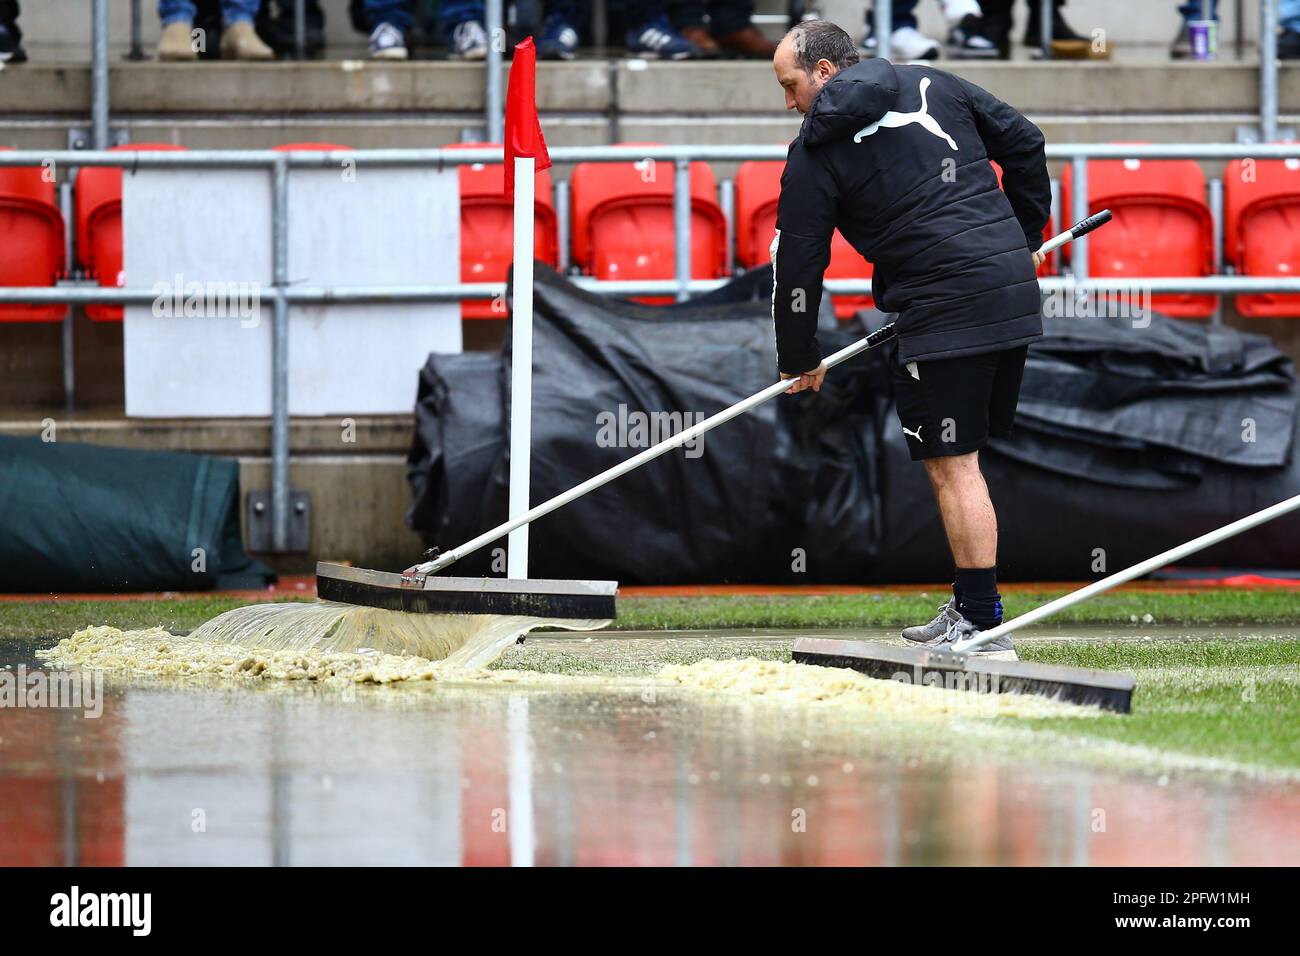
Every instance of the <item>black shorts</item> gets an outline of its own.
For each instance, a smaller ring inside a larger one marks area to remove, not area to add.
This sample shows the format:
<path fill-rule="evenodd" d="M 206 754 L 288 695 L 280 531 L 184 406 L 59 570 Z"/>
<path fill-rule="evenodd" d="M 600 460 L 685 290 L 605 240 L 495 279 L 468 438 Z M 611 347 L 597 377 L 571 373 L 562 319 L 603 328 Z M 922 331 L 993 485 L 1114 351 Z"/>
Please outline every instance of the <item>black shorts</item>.
<path fill-rule="evenodd" d="M 893 380 L 897 412 L 913 461 L 966 454 L 984 447 L 989 437 L 1009 437 L 1014 422 L 1028 346 L 1020 346 L 1006 350 L 954 358 L 923 361 L 893 368 Z"/>

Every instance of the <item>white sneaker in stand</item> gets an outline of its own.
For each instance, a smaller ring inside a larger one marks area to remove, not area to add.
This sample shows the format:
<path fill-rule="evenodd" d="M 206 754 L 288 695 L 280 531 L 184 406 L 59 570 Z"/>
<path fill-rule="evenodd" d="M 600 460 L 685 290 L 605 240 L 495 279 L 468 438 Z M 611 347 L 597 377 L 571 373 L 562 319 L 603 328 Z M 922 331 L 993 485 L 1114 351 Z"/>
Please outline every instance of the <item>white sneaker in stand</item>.
<path fill-rule="evenodd" d="M 893 31 L 890 38 L 890 59 L 900 61 L 923 60 L 934 60 L 940 56 L 940 44 L 913 27 L 903 27 Z M 878 56 L 878 46 L 874 32 L 874 25 L 868 21 L 867 30 L 860 47 L 867 56 Z"/>
<path fill-rule="evenodd" d="M 370 36 L 369 45 L 369 58 L 376 60 L 404 60 L 408 58 L 408 52 L 403 33 L 394 26 L 388 23 L 381 23 L 374 30 Z"/>

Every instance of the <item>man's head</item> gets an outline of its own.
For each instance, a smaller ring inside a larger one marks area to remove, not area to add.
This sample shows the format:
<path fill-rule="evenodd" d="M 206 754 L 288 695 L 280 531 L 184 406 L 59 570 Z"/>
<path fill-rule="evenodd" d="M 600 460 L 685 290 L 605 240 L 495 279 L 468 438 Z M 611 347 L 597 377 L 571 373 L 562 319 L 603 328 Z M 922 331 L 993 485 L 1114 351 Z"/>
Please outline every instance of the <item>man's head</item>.
<path fill-rule="evenodd" d="M 839 27 L 827 20 L 811 20 L 799 24 L 789 31 L 777 47 L 773 62 L 778 81 L 784 90 L 787 109 L 796 109 L 804 115 L 809 111 L 813 100 L 827 82 L 840 71 L 859 62 L 860 57 L 849 35 Z"/>

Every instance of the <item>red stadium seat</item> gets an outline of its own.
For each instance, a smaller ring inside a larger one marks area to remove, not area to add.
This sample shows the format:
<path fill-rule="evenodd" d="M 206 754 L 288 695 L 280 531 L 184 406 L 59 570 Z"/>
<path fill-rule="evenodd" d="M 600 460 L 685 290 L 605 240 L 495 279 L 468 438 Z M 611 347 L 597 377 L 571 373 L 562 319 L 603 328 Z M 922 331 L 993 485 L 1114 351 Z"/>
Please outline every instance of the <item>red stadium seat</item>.
<path fill-rule="evenodd" d="M 1124 277 L 1209 276 L 1213 271 L 1213 231 L 1211 214 L 1205 198 L 1205 178 L 1196 162 L 1189 160 L 1093 160 L 1088 163 L 1089 215 L 1109 207 L 1115 216 L 1111 224 L 1088 237 L 1088 274 L 1095 278 Z M 1156 310 L 1175 317 L 1204 318 L 1214 314 L 1215 295 L 1167 294 L 1152 296 L 1152 305 Z M 1071 209 L 1072 168 L 1067 165 L 1062 181 L 1062 209 Z M 1064 247 L 1068 260 L 1070 247 Z"/>
<path fill-rule="evenodd" d="M 122 213 L 122 169 L 115 167 L 83 167 L 77 175 L 74 202 L 78 258 L 88 278 L 94 279 L 103 287 L 124 287 Z M 86 310 L 88 318 L 98 321 L 122 321 L 123 309 L 117 305 L 89 305 Z M 170 144 L 127 144 L 115 147 L 113 151 L 178 151 L 184 148 Z"/>
<path fill-rule="evenodd" d="M 1232 160 L 1224 172 L 1225 220 L 1225 257 L 1242 274 L 1249 276 L 1300 278 L 1300 159 L 1291 158 L 1283 160 Z M 1261 294 L 1237 296 L 1237 309 L 1244 317 L 1300 317 L 1300 295 Z"/>
<path fill-rule="evenodd" d="M 753 268 L 770 261 L 770 245 L 774 235 L 780 191 L 780 180 L 785 164 L 779 161 L 750 161 L 740 164 L 735 179 L 737 261 L 746 268 Z M 832 240 L 831 259 L 825 274 L 826 279 L 864 279 L 872 277 L 873 265 L 863 259 L 837 230 Z M 859 295 L 832 295 L 836 316 L 845 320 L 859 310 L 872 305 L 872 297 Z"/>
<path fill-rule="evenodd" d="M 505 282 L 513 259 L 513 202 L 504 196 L 504 164 L 474 164 L 459 165 L 461 281 L 466 283 Z M 556 268 L 559 262 L 558 222 L 554 202 L 553 182 L 549 172 L 544 170 L 537 175 L 534 200 L 534 257 Z M 505 313 L 493 311 L 491 299 L 464 300 L 461 314 L 465 319 L 505 318 Z M 479 143 L 456 143 L 446 148 L 489 148 L 501 144 Z"/>
<path fill-rule="evenodd" d="M 64 223 L 57 203 L 54 181 L 47 181 L 44 167 L 0 167 L 0 231 L 3 253 L 0 257 L 0 286 L 17 287 L 49 287 L 55 284 L 66 269 Z M 62 321 L 67 311 L 65 305 L 2 304 L 0 308 L 0 322 L 43 322 Z"/>
<path fill-rule="evenodd" d="M 649 165 L 647 161 L 622 163 L 578 163 L 570 178 L 573 216 L 573 261 L 587 274 L 603 280 L 631 281 L 672 279 L 675 275 L 673 196 L 674 168 L 672 162 Z M 697 279 L 723 278 L 726 274 L 726 222 L 716 198 L 715 176 L 706 162 L 690 163 L 691 221 L 691 277 Z M 673 302 L 671 297 L 649 297 L 636 300 L 652 304 Z M 620 145 L 632 148 L 659 144 L 629 143 Z"/>

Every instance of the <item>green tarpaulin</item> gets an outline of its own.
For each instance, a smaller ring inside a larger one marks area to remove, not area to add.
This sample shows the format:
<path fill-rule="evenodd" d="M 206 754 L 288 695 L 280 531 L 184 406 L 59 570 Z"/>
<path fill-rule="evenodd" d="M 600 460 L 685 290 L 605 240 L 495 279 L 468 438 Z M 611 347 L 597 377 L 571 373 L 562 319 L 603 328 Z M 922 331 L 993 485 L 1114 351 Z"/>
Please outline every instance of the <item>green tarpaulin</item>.
<path fill-rule="evenodd" d="M 193 590 L 263 586 L 275 578 L 269 567 L 246 556 L 240 539 L 238 462 L 208 456 L 135 450 L 56 441 L 0 436 L 0 592 L 41 592 Z"/>

